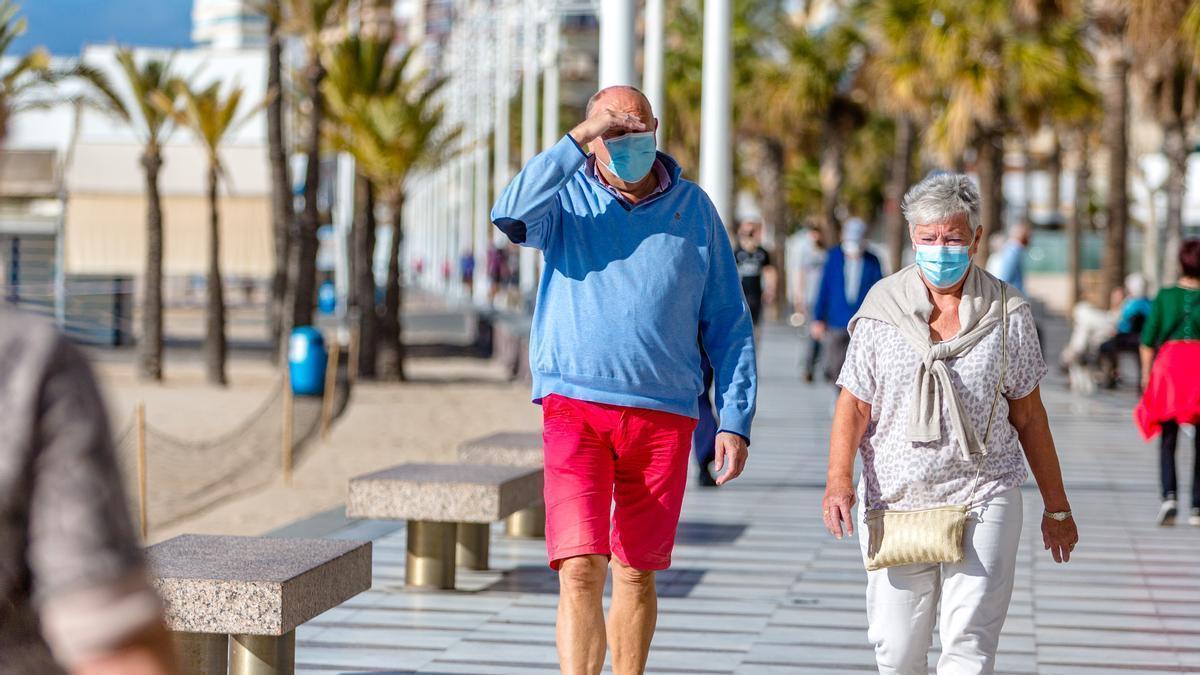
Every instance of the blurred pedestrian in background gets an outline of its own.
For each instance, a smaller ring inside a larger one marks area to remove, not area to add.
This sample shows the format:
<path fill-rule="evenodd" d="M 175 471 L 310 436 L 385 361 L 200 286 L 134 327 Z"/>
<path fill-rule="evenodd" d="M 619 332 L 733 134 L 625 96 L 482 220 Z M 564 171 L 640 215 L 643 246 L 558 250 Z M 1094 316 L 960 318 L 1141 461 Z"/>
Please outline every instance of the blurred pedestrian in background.
<path fill-rule="evenodd" d="M 755 330 L 756 337 L 764 305 L 769 305 L 774 301 L 777 284 L 776 268 L 772 265 L 770 255 L 761 242 L 762 222 L 756 217 L 748 217 L 742 219 L 738 226 L 736 247 L 734 251 L 739 277 Z"/>
<path fill-rule="evenodd" d="M 812 337 L 823 343 L 824 370 L 827 380 L 832 383 L 836 382 L 844 361 L 850 340 L 848 326 L 851 319 L 860 308 L 868 292 L 882 277 L 882 266 L 878 257 L 865 249 L 866 224 L 859 218 L 849 218 L 843 226 L 841 245 L 830 250 L 823 268 L 820 285 L 813 311 Z"/>
<path fill-rule="evenodd" d="M 928 654 L 936 622 L 940 631 L 941 655 L 936 671 L 941 674 L 993 674 L 999 641 L 1013 592 L 1021 530 L 1026 461 L 1034 475 L 1046 509 L 1040 521 L 1044 545 L 1056 562 L 1067 562 L 1078 539 L 1039 386 L 1046 372 L 1030 306 L 1022 296 L 971 262 L 982 242 L 978 189 L 966 175 L 943 173 L 926 178 L 908 191 L 902 205 L 918 261 L 877 285 L 851 323 L 853 333 L 831 434 L 828 479 L 822 514 L 826 528 L 837 537 L 853 534 L 858 523 L 863 562 L 867 564 L 868 639 L 874 644 L 879 673 L 890 675 L 923 675 L 929 671 Z M 967 510 L 952 543 L 957 552 L 933 555 L 943 534 L 927 521 L 902 533 L 876 526 L 888 512 L 925 511 L 958 506 Z M 882 547 L 908 548 L 877 568 L 869 565 Z M 861 449 L 863 466 L 857 492 L 853 486 L 854 457 Z M 856 501 L 861 503 L 857 519 L 852 511 Z"/>
<path fill-rule="evenodd" d="M 468 248 L 463 250 L 459 260 L 461 278 L 465 294 L 469 296 L 473 293 L 475 265 L 475 258 L 471 249 Z"/>
<path fill-rule="evenodd" d="M 1025 296 L 1024 277 L 1025 253 L 1030 241 L 1031 230 L 1027 223 L 1017 223 L 1010 228 L 1008 241 L 989 260 L 987 268 L 992 275 L 1010 285 Z"/>
<path fill-rule="evenodd" d="M 827 255 L 819 228 L 810 225 L 788 237 L 786 262 L 788 267 L 787 290 L 792 310 L 790 324 L 805 331 L 807 345 L 801 349 L 802 374 L 806 382 L 813 382 L 820 355 L 820 341 L 811 335 L 812 316 Z"/>
<path fill-rule="evenodd" d="M 110 438 L 107 417 L 95 382 L 82 354 L 52 329 L 23 316 L 0 312 L 0 354 L 4 360 L 0 389 L 0 577 L 0 675 L 51 675 L 65 670 L 75 675 L 168 675 L 176 672 L 172 643 L 162 619 L 162 607 L 149 582 L 140 548 L 131 523 Z"/>
<path fill-rule="evenodd" d="M 496 299 L 505 288 L 509 279 L 508 257 L 505 249 L 506 241 L 500 238 L 487 250 L 486 269 L 490 284 L 489 291 L 489 304 L 495 305 Z"/>
<path fill-rule="evenodd" d="M 1143 395 L 1135 411 L 1135 419 L 1143 437 L 1148 441 L 1160 433 L 1160 470 L 1162 502 L 1157 521 L 1160 526 L 1174 525 L 1178 511 L 1178 483 L 1176 463 L 1176 449 L 1181 425 L 1195 425 L 1200 422 L 1200 239 L 1192 239 L 1182 244 L 1179 256 L 1181 276 L 1177 285 L 1159 290 L 1142 333 L 1141 348 Z M 1200 433 L 1195 433 L 1189 524 L 1200 527 Z"/>
<path fill-rule="evenodd" d="M 1115 388 L 1119 382 L 1119 358 L 1122 353 L 1138 354 L 1141 341 L 1141 333 L 1153 305 L 1147 296 L 1145 279 L 1141 274 L 1127 275 L 1120 303 L 1114 302 L 1112 306 L 1118 307 L 1114 334 L 1098 347 L 1098 363 L 1104 385 L 1108 388 Z M 1140 388 L 1141 377 L 1139 373 L 1138 383 Z"/>

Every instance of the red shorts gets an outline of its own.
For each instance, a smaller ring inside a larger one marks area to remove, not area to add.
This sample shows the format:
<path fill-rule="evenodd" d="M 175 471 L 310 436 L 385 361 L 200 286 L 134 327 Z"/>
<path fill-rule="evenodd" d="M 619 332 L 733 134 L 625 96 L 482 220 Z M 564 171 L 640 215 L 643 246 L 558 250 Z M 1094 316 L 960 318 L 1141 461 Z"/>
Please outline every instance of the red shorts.
<path fill-rule="evenodd" d="M 626 565 L 642 570 L 660 570 L 669 567 L 685 488 L 692 433 L 697 421 L 689 417 L 658 411 L 582 401 L 552 394 L 543 399 L 546 526 L 546 542 L 551 568 L 558 569 L 563 559 L 585 555 L 614 555 Z"/>

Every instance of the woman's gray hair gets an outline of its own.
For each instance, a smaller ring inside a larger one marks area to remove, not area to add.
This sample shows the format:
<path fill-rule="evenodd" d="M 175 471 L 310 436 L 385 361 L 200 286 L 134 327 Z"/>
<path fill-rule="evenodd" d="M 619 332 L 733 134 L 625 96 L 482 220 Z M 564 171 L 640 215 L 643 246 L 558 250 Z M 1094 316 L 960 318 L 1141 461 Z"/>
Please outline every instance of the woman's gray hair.
<path fill-rule="evenodd" d="M 914 231 L 916 226 L 947 221 L 960 214 L 966 214 L 972 233 L 979 227 L 979 213 L 980 193 L 974 182 L 966 174 L 946 172 L 937 172 L 929 175 L 908 190 L 904 197 L 901 208 L 909 226 L 910 234 Z"/>

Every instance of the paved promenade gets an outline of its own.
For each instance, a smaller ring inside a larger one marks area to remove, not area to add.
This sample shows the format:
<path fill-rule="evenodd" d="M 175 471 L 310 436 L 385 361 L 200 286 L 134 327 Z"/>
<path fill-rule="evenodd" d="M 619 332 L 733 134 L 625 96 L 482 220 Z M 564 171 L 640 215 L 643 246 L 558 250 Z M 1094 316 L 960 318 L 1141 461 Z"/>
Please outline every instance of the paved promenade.
<path fill-rule="evenodd" d="M 749 464 L 744 476 L 726 488 L 707 490 L 692 486 L 687 495 L 673 568 L 659 575 L 660 619 L 648 670 L 655 673 L 820 674 L 873 672 L 872 650 L 865 640 L 864 574 L 855 541 L 837 541 L 824 532 L 819 518 L 832 396 L 829 386 L 806 386 L 796 377 L 797 342 L 788 329 L 768 328 L 760 361 L 760 403 Z M 1200 672 L 1200 528 L 1159 529 L 1152 525 L 1157 506 L 1157 449 L 1140 442 L 1129 416 L 1133 395 L 1101 393 L 1087 400 L 1066 394 L 1061 376 L 1051 375 L 1044 392 L 1082 539 L 1071 564 L 1058 566 L 1042 548 L 1038 526 L 1042 506 L 1034 485 L 1026 485 L 1026 522 L 1013 604 L 1000 647 L 999 672 L 1024 674 Z M 493 536 L 492 572 L 459 572 L 462 590 L 452 593 L 409 592 L 403 588 L 405 539 L 402 524 L 365 522 L 338 528 L 336 515 L 299 524 L 290 532 L 336 528 L 332 536 L 375 539 L 374 589 L 308 624 L 298 631 L 297 669 L 305 673 L 556 673 L 554 636 L 557 577 L 545 566 L 544 543 Z M 1190 437 L 1183 452 L 1190 470 Z"/>

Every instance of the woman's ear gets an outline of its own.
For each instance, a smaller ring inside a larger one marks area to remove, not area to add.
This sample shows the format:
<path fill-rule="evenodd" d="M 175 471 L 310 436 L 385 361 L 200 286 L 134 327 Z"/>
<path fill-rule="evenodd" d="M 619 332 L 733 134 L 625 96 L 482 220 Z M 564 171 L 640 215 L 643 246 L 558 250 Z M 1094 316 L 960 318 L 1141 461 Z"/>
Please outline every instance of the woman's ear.
<path fill-rule="evenodd" d="M 975 231 L 973 241 L 969 252 L 972 257 L 978 254 L 980 245 L 983 239 L 983 226 L 978 226 Z"/>

